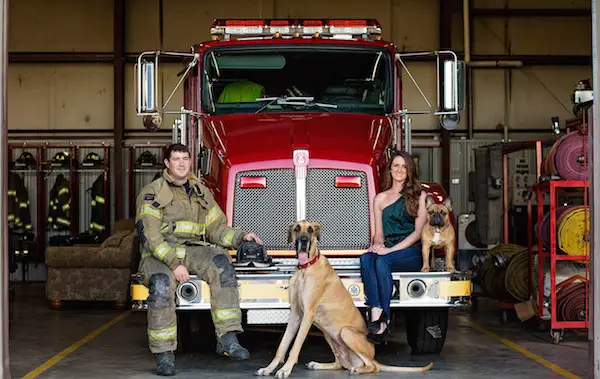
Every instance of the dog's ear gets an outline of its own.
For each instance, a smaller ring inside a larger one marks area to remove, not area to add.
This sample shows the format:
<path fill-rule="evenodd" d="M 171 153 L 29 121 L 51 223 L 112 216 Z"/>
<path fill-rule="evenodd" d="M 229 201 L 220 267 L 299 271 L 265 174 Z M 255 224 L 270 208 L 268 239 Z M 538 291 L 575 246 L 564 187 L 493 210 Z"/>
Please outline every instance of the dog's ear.
<path fill-rule="evenodd" d="M 435 203 L 432 195 L 430 194 L 429 193 L 426 197 L 425 202 L 426 209 L 428 209 Z"/>
<path fill-rule="evenodd" d="M 288 244 L 293 242 L 293 231 L 296 224 L 297 223 L 293 223 L 289 225 L 288 225 L 287 229 L 287 233 L 288 237 L 287 240 Z"/>
<path fill-rule="evenodd" d="M 443 205 L 447 208 L 449 212 L 452 211 L 452 201 L 450 197 L 448 197 L 443 201 Z"/>
<path fill-rule="evenodd" d="M 322 227 L 318 222 L 312 222 L 313 232 L 318 242 L 320 239 Z"/>

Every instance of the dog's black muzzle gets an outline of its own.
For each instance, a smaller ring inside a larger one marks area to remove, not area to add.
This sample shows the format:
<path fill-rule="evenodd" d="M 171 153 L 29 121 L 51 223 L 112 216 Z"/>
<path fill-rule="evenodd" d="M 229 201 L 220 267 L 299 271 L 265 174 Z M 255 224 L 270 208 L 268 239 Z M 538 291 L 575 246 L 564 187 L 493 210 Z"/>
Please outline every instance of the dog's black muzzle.
<path fill-rule="evenodd" d="M 306 252 L 307 254 L 310 250 L 310 240 L 311 239 L 306 236 L 301 236 L 300 238 L 296 240 L 296 248 L 297 254 L 301 252 Z"/>
<path fill-rule="evenodd" d="M 444 216 L 439 213 L 435 213 L 430 216 L 430 225 L 436 227 L 442 227 L 445 225 L 444 220 Z"/>

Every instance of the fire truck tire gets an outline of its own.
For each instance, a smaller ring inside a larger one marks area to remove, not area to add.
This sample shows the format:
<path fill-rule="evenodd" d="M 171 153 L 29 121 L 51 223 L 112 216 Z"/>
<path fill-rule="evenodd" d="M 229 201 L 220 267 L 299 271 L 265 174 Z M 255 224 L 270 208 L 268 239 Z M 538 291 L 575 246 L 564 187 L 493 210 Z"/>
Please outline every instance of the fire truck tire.
<path fill-rule="evenodd" d="M 210 311 L 179 311 L 177 314 L 178 329 L 177 336 L 177 352 L 181 353 L 185 352 L 200 351 L 207 352 L 215 349 L 216 345 L 215 337 L 209 338 L 210 335 L 214 336 L 214 327 L 210 315 Z"/>
<path fill-rule="evenodd" d="M 407 341 L 411 349 L 411 354 L 438 354 L 441 352 L 445 342 L 447 330 L 449 312 L 448 308 L 421 308 L 419 309 L 409 309 L 406 313 L 406 327 Z"/>

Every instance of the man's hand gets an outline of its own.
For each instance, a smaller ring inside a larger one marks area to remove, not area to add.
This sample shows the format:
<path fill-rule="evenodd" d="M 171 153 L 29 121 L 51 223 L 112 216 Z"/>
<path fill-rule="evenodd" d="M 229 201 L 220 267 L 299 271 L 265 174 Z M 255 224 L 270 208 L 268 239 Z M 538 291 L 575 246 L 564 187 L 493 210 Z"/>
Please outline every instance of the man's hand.
<path fill-rule="evenodd" d="M 190 276 L 188 271 L 186 267 L 184 265 L 180 265 L 174 269 L 173 273 L 175 277 L 178 282 L 183 283 L 189 280 Z"/>
<path fill-rule="evenodd" d="M 252 233 L 247 233 L 244 237 L 243 239 L 246 241 L 251 241 L 253 240 L 257 242 L 257 243 L 262 245 L 263 243 L 262 241 L 256 234 Z"/>

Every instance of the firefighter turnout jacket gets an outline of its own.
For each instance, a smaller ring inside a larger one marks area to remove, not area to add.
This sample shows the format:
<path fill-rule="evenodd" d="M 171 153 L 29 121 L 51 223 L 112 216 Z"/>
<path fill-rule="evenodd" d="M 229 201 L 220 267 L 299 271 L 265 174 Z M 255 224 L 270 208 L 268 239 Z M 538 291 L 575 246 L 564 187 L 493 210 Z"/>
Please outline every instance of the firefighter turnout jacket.
<path fill-rule="evenodd" d="M 71 200 L 69 182 L 62 174 L 59 174 L 56 179 L 55 183 L 50 192 L 49 206 L 48 223 L 54 230 L 68 230 L 70 227 L 70 206 Z"/>
<path fill-rule="evenodd" d="M 27 189 L 21 176 L 10 171 L 8 181 L 8 215 L 7 219 L 9 228 L 18 229 L 23 229 L 27 231 L 32 231 L 32 225 L 30 207 L 30 202 Z"/>
<path fill-rule="evenodd" d="M 136 202 L 137 215 L 136 220 L 143 256 L 152 256 L 159 260 L 172 269 L 182 264 L 185 253 L 185 245 L 206 245 L 213 244 L 228 248 L 237 248 L 243 242 L 244 232 L 238 229 L 229 227 L 226 222 L 226 217 L 208 189 L 193 175 L 188 178 L 189 189 L 173 185 L 173 180 L 165 169 L 161 178 L 150 183 L 143 188 Z"/>
<path fill-rule="evenodd" d="M 90 232 L 100 234 L 106 229 L 105 210 L 106 202 L 104 180 L 104 174 L 100 174 L 91 187 L 91 218 L 89 228 Z"/>

